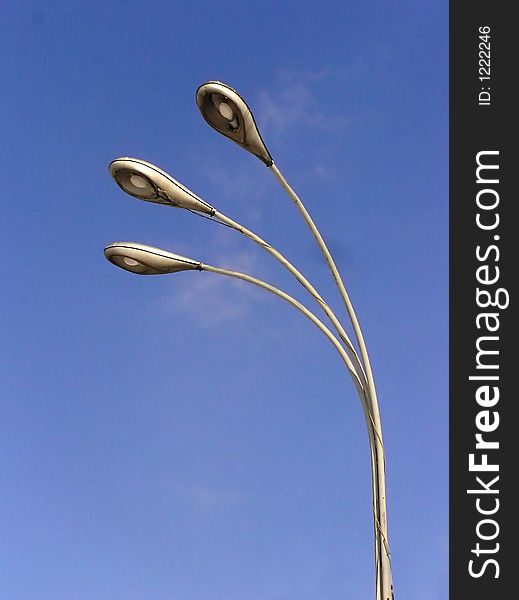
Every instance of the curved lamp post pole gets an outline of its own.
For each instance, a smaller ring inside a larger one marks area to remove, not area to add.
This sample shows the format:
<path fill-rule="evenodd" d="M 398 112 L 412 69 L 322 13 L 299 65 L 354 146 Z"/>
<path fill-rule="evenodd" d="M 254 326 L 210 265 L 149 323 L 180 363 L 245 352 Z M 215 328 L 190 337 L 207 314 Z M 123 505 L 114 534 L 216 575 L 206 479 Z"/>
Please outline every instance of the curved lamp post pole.
<path fill-rule="evenodd" d="M 199 87 L 196 94 L 196 101 L 202 115 L 209 125 L 260 159 L 272 172 L 282 187 L 287 193 L 304 219 L 321 251 L 337 286 L 351 323 L 360 352 L 360 357 L 338 318 L 316 289 L 286 257 L 258 235 L 220 212 L 156 166 L 136 158 L 125 157 L 114 160 L 110 165 L 110 173 L 118 185 L 128 194 L 143 200 L 189 210 L 232 228 L 253 241 L 274 257 L 292 274 L 319 305 L 337 332 L 338 338 L 305 306 L 281 290 L 250 275 L 212 266 L 159 249 L 131 242 L 120 242 L 111 244 L 105 248 L 105 256 L 112 263 L 128 271 L 142 275 L 172 273 L 185 270 L 206 271 L 242 280 L 266 290 L 287 302 L 307 317 L 332 343 L 344 362 L 357 390 L 366 420 L 371 454 L 376 576 L 376 600 L 393 600 L 393 590 L 387 528 L 384 445 L 377 396 L 370 362 L 362 332 L 352 304 L 334 260 L 313 220 L 303 204 L 275 164 L 260 135 L 249 107 L 235 90 L 218 81 L 210 81 Z"/>

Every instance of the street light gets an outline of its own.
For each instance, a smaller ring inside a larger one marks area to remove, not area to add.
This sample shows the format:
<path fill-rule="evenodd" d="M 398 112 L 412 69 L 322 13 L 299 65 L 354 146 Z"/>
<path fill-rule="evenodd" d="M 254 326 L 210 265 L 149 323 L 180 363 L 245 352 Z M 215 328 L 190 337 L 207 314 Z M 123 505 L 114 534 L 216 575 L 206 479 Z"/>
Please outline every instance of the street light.
<path fill-rule="evenodd" d="M 106 247 L 104 251 L 105 257 L 113 264 L 123 269 L 136 274 L 145 275 L 150 275 L 174 273 L 187 270 L 202 270 L 201 263 L 188 258 L 153 247 L 133 242 L 115 242 Z"/>
<path fill-rule="evenodd" d="M 150 163 L 136 158 L 122 157 L 114 160 L 110 163 L 109 170 L 114 180 L 121 189 L 127 193 L 142 200 L 200 212 L 211 215 L 215 212 L 213 208 L 165 172 Z"/>
<path fill-rule="evenodd" d="M 268 166 L 273 165 L 273 160 L 262 139 L 251 111 L 247 104 L 235 90 L 222 82 L 210 81 L 200 86 L 196 93 L 196 102 L 206 122 L 217 131 L 232 140 L 257 157 Z"/>
<path fill-rule="evenodd" d="M 196 102 L 205 120 L 210 126 L 260 159 L 273 173 L 304 219 L 321 251 L 337 286 L 353 328 L 360 352 L 360 357 L 338 318 L 315 288 L 285 256 L 252 231 L 217 210 L 159 168 L 140 159 L 125 157 L 114 160 L 110 165 L 110 172 L 117 184 L 127 193 L 139 199 L 189 210 L 231 227 L 260 246 L 280 262 L 303 286 L 319 305 L 337 332 L 339 339 L 307 308 L 292 297 L 270 284 L 246 274 L 215 267 L 148 246 L 127 242 L 114 243 L 105 248 L 105 257 L 119 267 L 137 274 L 155 274 L 172 273 L 185 270 L 203 270 L 239 279 L 265 289 L 286 301 L 312 321 L 336 348 L 345 363 L 359 395 L 366 420 L 371 453 L 376 583 L 376 600 L 393 600 L 393 590 L 387 528 L 385 470 L 385 457 L 378 403 L 371 365 L 362 332 L 352 304 L 333 258 L 324 240 L 303 203 L 278 169 L 264 143 L 255 122 L 252 112 L 241 96 L 232 87 L 217 81 L 211 81 L 199 86 L 196 95 Z"/>

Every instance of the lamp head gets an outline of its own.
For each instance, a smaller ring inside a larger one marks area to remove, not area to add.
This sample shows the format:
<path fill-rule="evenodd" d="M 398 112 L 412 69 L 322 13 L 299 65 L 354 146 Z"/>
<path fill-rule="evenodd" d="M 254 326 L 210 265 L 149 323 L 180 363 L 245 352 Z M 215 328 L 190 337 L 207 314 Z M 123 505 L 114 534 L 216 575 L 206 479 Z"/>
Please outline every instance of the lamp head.
<path fill-rule="evenodd" d="M 202 270 L 202 264 L 191 259 L 157 248 L 133 242 L 116 242 L 107 246 L 104 250 L 104 254 L 108 261 L 121 268 L 133 273 L 143 275 L 150 275 L 172 273 L 187 270 Z"/>
<path fill-rule="evenodd" d="M 131 195 L 142 200 L 196 211 L 208 214 L 214 214 L 214 208 L 162 170 L 154 165 L 140 159 L 128 157 L 121 157 L 112 161 L 109 166 L 110 174 L 121 189 Z"/>
<path fill-rule="evenodd" d="M 243 99 L 234 89 L 223 83 L 216 81 L 209 81 L 198 88 L 196 95 L 196 101 L 203 117 L 210 126 L 242 147 L 257 157 L 269 167 L 273 164 L 272 158 L 262 139 L 250 109 Z"/>

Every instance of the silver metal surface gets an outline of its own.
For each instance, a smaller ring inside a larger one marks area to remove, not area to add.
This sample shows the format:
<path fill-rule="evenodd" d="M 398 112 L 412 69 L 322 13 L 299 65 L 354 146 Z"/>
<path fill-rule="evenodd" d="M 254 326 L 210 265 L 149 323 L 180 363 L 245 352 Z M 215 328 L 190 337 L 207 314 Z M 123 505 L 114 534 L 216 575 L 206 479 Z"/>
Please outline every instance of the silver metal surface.
<path fill-rule="evenodd" d="M 226 84 L 218 81 L 210 81 L 201 85 L 196 92 L 196 102 L 203 117 L 210 126 L 223 135 L 227 137 L 257 157 L 269 167 L 272 163 L 272 157 L 263 141 L 250 109 L 238 92 Z"/>
<path fill-rule="evenodd" d="M 188 270 L 201 270 L 201 263 L 185 257 L 154 247 L 134 242 L 115 242 L 104 248 L 104 256 L 113 264 L 125 270 L 136 274 L 145 275 L 152 275 L 172 273 Z"/>
<path fill-rule="evenodd" d="M 160 168 L 141 159 L 129 157 L 122 157 L 114 160 L 110 163 L 109 169 L 110 173 L 117 184 L 123 191 L 141 200 L 197 211 L 209 215 L 213 214 L 215 209 Z"/>

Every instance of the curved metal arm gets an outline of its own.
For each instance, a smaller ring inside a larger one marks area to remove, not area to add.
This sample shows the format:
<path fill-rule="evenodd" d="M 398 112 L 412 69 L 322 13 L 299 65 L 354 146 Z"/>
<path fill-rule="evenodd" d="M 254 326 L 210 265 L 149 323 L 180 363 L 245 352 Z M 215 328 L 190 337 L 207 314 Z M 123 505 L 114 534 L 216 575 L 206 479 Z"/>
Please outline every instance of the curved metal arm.
<path fill-rule="evenodd" d="M 377 600 L 393 600 L 393 590 L 389 550 L 387 540 L 387 519 L 385 485 L 385 464 L 380 415 L 375 385 L 370 361 L 363 335 L 355 311 L 334 260 L 326 244 L 313 220 L 300 199 L 273 162 L 270 169 L 282 187 L 287 193 L 304 219 L 319 247 L 333 276 L 351 321 L 359 347 L 368 383 L 368 394 L 370 401 L 370 414 L 372 414 L 379 444 L 376 460 L 378 465 L 377 470 L 377 484 L 374 493 L 374 502 L 377 506 L 379 517 L 375 525 L 375 549 L 377 569 Z"/>
<path fill-rule="evenodd" d="M 375 556 L 377 583 L 377 597 L 381 600 L 393 600 L 388 542 L 381 509 L 385 507 L 385 484 L 384 449 L 380 429 L 372 412 L 372 403 L 369 397 L 369 392 L 364 387 L 355 370 L 347 353 L 337 339 L 325 325 L 310 311 L 303 305 L 295 299 L 281 290 L 259 279 L 243 273 L 207 265 L 202 263 L 200 269 L 245 281 L 268 291 L 286 301 L 307 317 L 310 321 L 315 324 L 334 346 L 345 363 L 359 395 L 367 425 L 371 456 L 374 528 L 375 532 Z"/>
<path fill-rule="evenodd" d="M 342 325 L 332 310 L 315 288 L 294 265 L 287 260 L 285 256 L 254 232 L 220 212 L 215 210 L 213 217 L 219 221 L 237 231 L 257 244 L 279 261 L 297 280 L 317 302 L 325 313 L 336 330 L 340 338 L 344 343 L 349 354 L 352 360 L 356 371 L 365 388 L 368 382 L 364 369 L 354 346 Z"/>
<path fill-rule="evenodd" d="M 315 324 L 334 346 L 345 363 L 348 370 L 364 404 L 365 400 L 365 391 L 363 383 L 360 379 L 352 363 L 350 358 L 338 340 L 328 328 L 308 309 L 302 304 L 294 298 L 281 290 L 264 281 L 249 275 L 239 272 L 229 270 L 201 263 L 200 270 L 203 270 L 241 280 L 250 283 L 268 291 L 286 301 L 307 317 L 310 321 Z M 367 401 L 366 408 L 368 408 Z"/>

